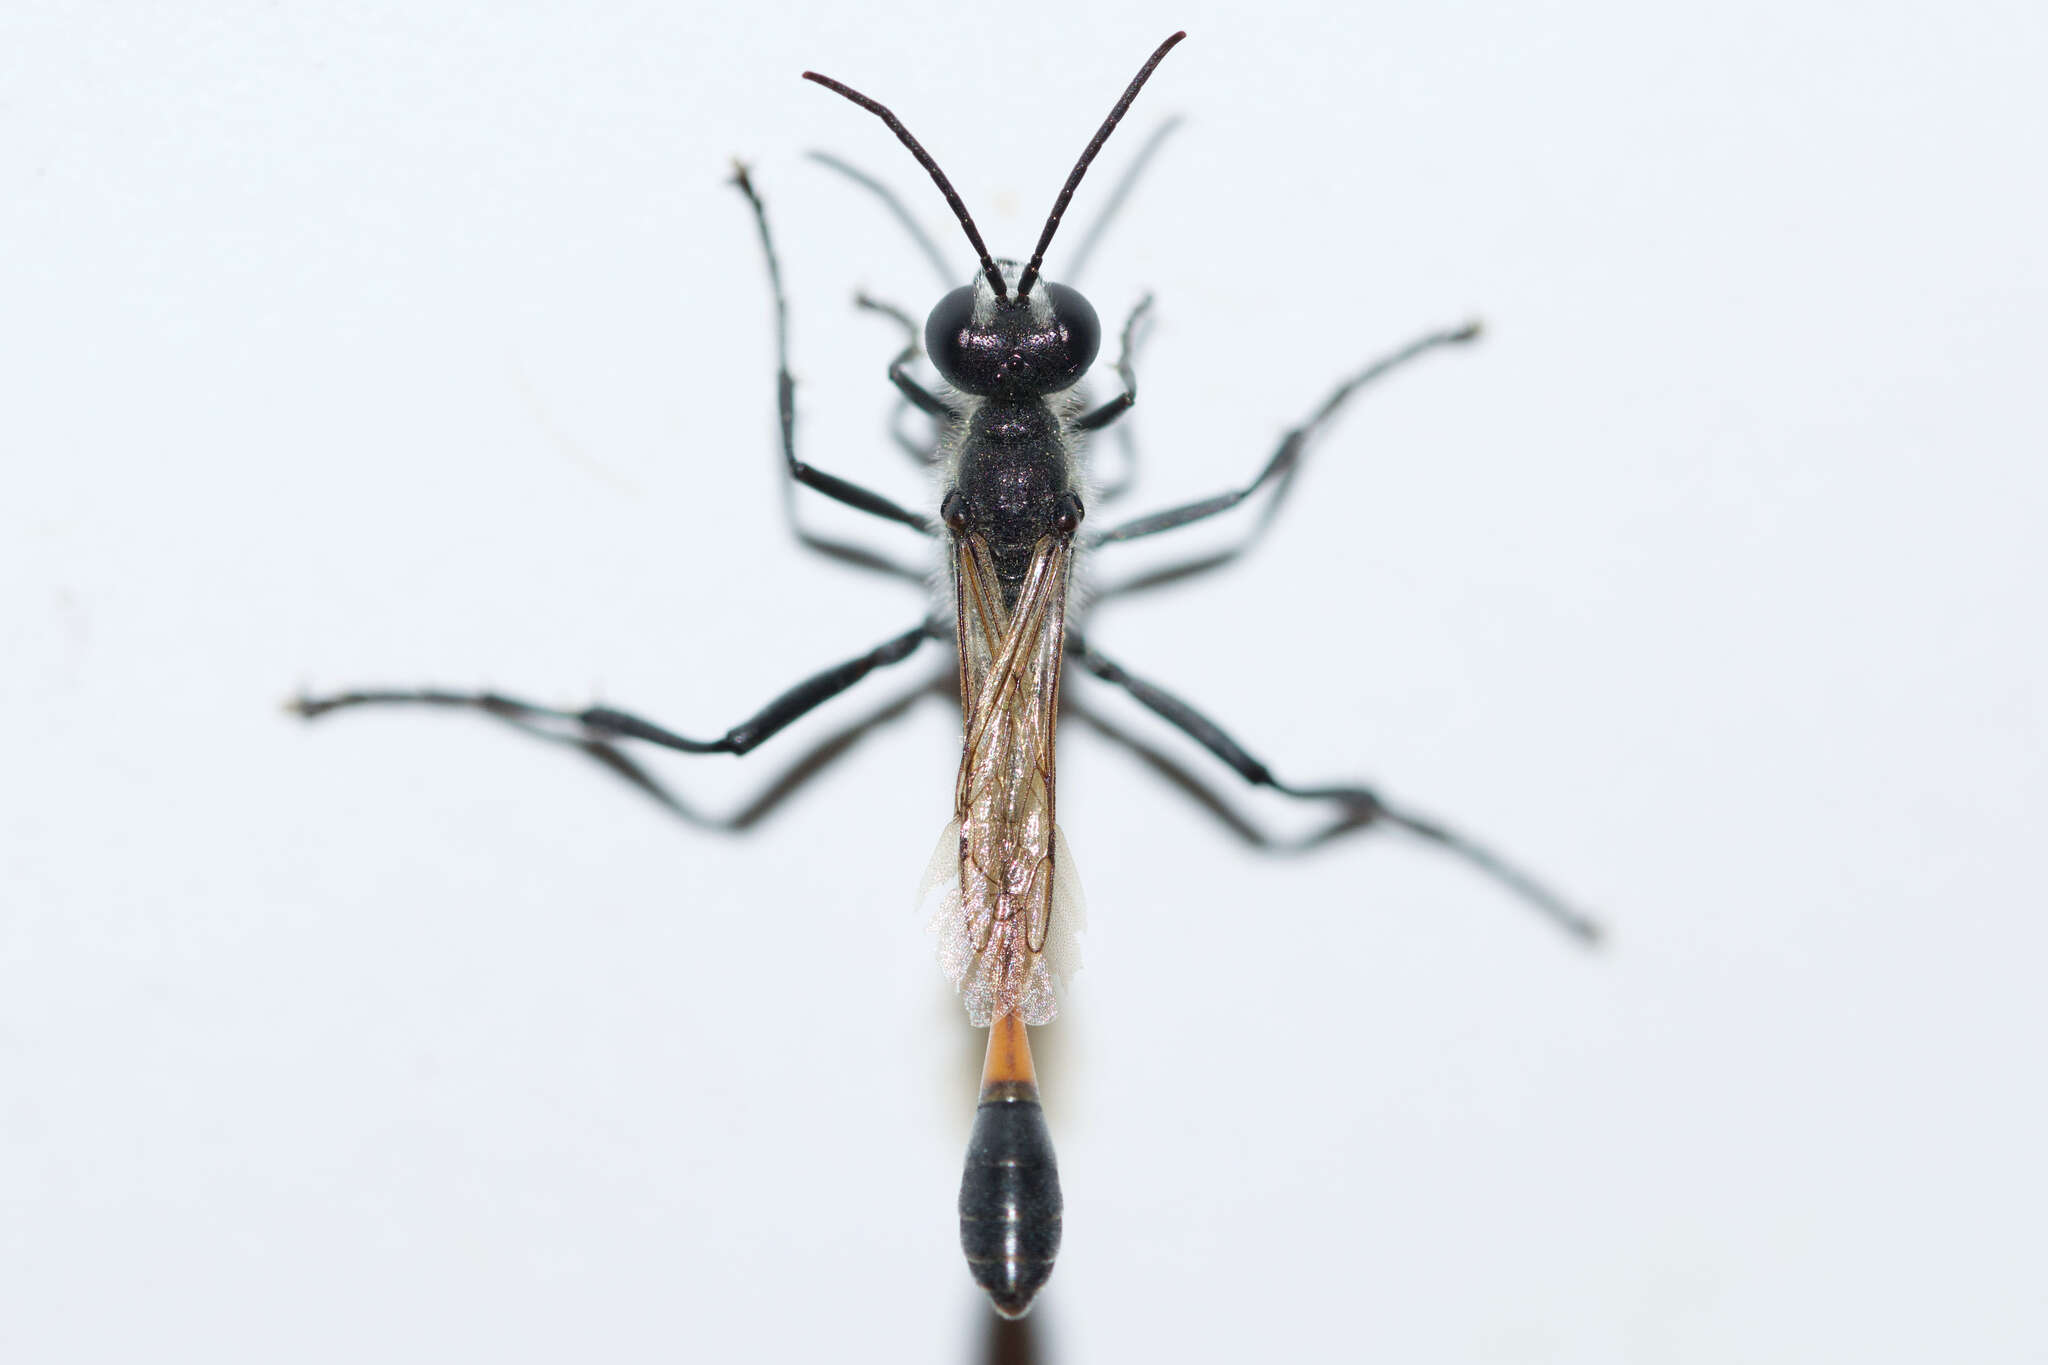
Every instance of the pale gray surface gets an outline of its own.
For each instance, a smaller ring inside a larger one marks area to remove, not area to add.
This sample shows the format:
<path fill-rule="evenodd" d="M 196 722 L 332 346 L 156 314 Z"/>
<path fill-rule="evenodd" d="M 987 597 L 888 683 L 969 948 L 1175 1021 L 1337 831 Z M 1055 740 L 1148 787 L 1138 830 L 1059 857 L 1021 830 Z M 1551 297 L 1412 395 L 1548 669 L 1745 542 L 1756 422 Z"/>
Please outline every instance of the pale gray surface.
<path fill-rule="evenodd" d="M 1065 246 L 1162 116 L 1188 116 L 1086 280 L 1107 319 L 1158 290 L 1140 417 L 1148 506 L 1237 480 L 1344 369 L 1420 329 L 1483 312 L 1494 335 L 1375 394 L 1319 450 L 1279 534 L 1236 572 L 1100 614 L 1099 643 L 1210 709 L 1289 776 L 1366 776 L 1521 853 L 1612 919 L 1616 950 L 1588 959 L 1466 870 L 1393 837 L 1269 859 L 1085 725 L 1067 727 L 1061 808 L 1094 908 L 1086 973 L 1041 1056 L 1067 1182 L 1069 1243 L 1038 1320 L 1044 1360 L 1363 1358 L 1405 1361 L 2014 1361 L 2044 1353 L 2044 699 L 2044 23 L 2039 6 L 1712 5 L 1682 17 L 1622 4 L 1417 11 L 1225 6 L 801 6 L 714 19 L 651 5 L 578 21 L 464 6 L 209 6 L 209 17 L 16 1 L 0 17 L 0 701 L 0 1351 L 9 1361 L 972 1358 L 984 1316 L 958 1263 L 950 1214 L 978 1047 L 940 983 L 909 896 L 947 805 L 957 719 L 930 699 L 821 773 L 745 839 L 693 832 L 575 756 L 459 717 L 362 714 L 301 731 L 276 708 L 299 683 L 488 682 L 550 700 L 601 696 L 701 733 L 917 618 L 916 595 L 801 556 L 779 523 L 765 288 L 726 157 L 754 158 L 788 257 L 805 440 L 819 463 L 914 498 L 920 483 L 885 439 L 887 329 L 846 306 L 856 285 L 926 308 L 931 274 L 871 201 L 800 154 L 830 147 L 898 185 L 967 278 L 964 248 L 916 168 L 873 119 L 795 77 L 813 65 L 890 101 L 942 159 L 999 251 L 1025 251 L 1072 157 L 1145 52 L 1175 25 L 1191 30 L 1079 196 Z M 852 700 L 751 758 L 659 764 L 690 798 L 729 811 L 864 707 Z M 1241 800 L 1226 774 L 1113 696 L 1073 690 Z M 916 555 L 915 538 L 818 508 L 816 521 Z M 1269 829 L 1306 829 L 1300 811 L 1244 801 Z"/>

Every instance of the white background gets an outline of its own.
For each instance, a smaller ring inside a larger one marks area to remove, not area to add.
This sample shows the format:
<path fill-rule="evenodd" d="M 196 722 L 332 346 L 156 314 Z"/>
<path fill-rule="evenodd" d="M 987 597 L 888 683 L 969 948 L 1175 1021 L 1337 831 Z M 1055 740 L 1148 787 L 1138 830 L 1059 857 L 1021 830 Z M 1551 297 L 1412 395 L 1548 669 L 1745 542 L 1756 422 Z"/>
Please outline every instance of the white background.
<path fill-rule="evenodd" d="M 2048 27 L 2035 4 L 1380 7 L 822 5 L 722 18 L 621 4 L 594 18 L 474 5 L 91 7 L 12 0 L 0 34 L 0 1354 L 17 1361 L 980 1359 L 990 1319 L 960 1267 L 951 1210 L 980 1046 L 938 977 L 909 893 L 948 808 L 958 713 L 929 694 L 826 765 L 740 838 L 690 827 L 577 754 L 469 716 L 364 712 L 301 728 L 278 711 L 296 687 L 431 681 L 633 706 L 688 732 L 716 733 L 790 682 L 916 621 L 917 591 L 802 555 L 780 521 L 766 289 L 728 157 L 752 159 L 787 256 L 805 447 L 825 467 L 916 500 L 924 485 L 886 436 L 888 327 L 848 307 L 858 285 L 924 310 L 938 281 L 871 197 L 802 155 L 832 148 L 898 187 L 967 280 L 967 252 L 927 182 L 876 121 L 796 76 L 814 66 L 891 102 L 942 161 L 999 252 L 1023 254 L 1072 159 L 1145 53 L 1174 26 L 1190 29 L 1078 196 L 1067 250 L 1159 120 L 1184 114 L 1085 283 L 1110 326 L 1146 288 L 1160 298 L 1135 421 L 1151 506 L 1239 481 L 1341 373 L 1422 329 L 1483 314 L 1491 337 L 1373 391 L 1320 446 L 1277 532 L 1233 572 L 1102 608 L 1094 639 L 1211 711 L 1292 780 L 1367 778 L 1516 852 L 1608 918 L 1613 950 L 1587 956 L 1483 878 L 1411 841 L 1373 834 L 1297 857 L 1262 851 L 1084 720 L 1064 728 L 1061 811 L 1094 907 L 1086 973 L 1038 1046 L 1068 1197 L 1067 1245 L 1029 1342 L 1040 1360 L 1367 1358 L 1406 1361 L 2014 1361 L 2048 1353 L 2044 1092 L 2044 365 Z M 738 762 L 649 760 L 712 817 L 741 810 L 810 749 L 949 667 L 935 649 Z M 1313 829 L 1313 813 L 1257 796 L 1126 700 L 1078 680 L 1071 699 L 1161 750 L 1275 839 Z M 809 500 L 813 524 L 918 559 L 915 537 Z"/>

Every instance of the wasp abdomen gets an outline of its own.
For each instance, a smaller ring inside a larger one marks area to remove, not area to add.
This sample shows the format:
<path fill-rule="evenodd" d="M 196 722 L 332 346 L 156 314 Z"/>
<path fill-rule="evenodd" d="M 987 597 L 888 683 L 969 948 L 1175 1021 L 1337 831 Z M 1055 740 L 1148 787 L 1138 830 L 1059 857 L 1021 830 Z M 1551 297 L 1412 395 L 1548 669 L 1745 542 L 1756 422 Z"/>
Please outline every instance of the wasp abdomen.
<path fill-rule="evenodd" d="M 1035 1087 L 1025 1083 L 987 1088 L 979 1105 L 967 1153 L 959 1200 L 961 1244 L 972 1275 L 1003 1315 L 1021 1317 L 1050 1276 L 1062 1238 L 1063 1205 L 1054 1150 Z"/>

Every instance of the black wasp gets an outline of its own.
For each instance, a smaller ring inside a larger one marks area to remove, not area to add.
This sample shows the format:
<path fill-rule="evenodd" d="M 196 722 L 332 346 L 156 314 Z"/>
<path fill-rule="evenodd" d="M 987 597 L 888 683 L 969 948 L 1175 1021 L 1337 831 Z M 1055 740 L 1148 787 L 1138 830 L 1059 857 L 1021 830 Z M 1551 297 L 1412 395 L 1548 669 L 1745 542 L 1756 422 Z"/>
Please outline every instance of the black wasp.
<path fill-rule="evenodd" d="M 1150 299 L 1138 305 L 1122 330 L 1117 396 L 1091 409 L 1076 399 L 1076 386 L 1097 359 L 1102 337 L 1097 313 L 1081 293 L 1042 276 L 1043 257 L 1084 174 L 1159 63 L 1185 35 L 1177 32 L 1155 50 L 1114 105 L 1061 188 L 1028 263 L 994 259 L 942 169 L 887 107 L 836 81 L 809 71 L 803 75 L 878 116 L 930 175 L 974 247 L 980 272 L 939 300 L 924 325 L 921 348 L 943 383 L 933 392 L 908 371 L 920 351 L 914 323 L 888 307 L 910 335 L 887 375 L 906 400 L 937 420 L 941 495 L 935 518 L 798 459 L 780 273 L 762 201 L 743 167 L 734 177 L 757 219 L 777 315 L 778 402 L 783 456 L 791 479 L 845 505 L 934 537 L 948 566 L 932 616 L 870 650 L 801 682 L 716 739 L 696 740 L 610 706 L 564 711 L 496 694 L 428 689 L 354 691 L 297 700 L 295 710 L 307 719 L 352 706 L 395 703 L 473 708 L 526 724 L 562 724 L 598 745 L 631 739 L 689 754 L 746 754 L 809 711 L 933 641 L 950 639 L 957 650 L 964 736 L 952 811 L 924 885 L 945 972 L 962 992 L 971 1023 L 990 1030 L 987 1062 L 960 1195 L 961 1240 L 973 1274 L 1005 1316 L 1022 1315 L 1050 1274 L 1061 1236 L 1062 1200 L 1025 1032 L 1054 1018 L 1061 981 L 1076 965 L 1072 944 L 1082 911 L 1072 860 L 1055 820 L 1055 737 L 1063 663 L 1070 659 L 1182 730 L 1251 784 L 1338 808 L 1354 826 L 1393 825 L 1449 849 L 1497 878 L 1582 940 L 1595 940 L 1596 926 L 1525 874 L 1448 827 L 1391 804 L 1365 786 L 1299 786 L 1284 782 L 1208 717 L 1099 652 L 1076 627 L 1070 610 L 1077 559 L 1097 548 L 1160 534 L 1215 516 L 1289 480 L 1308 442 L 1359 389 L 1427 351 L 1476 338 L 1476 324 L 1427 334 L 1343 381 L 1243 487 L 1084 533 L 1091 493 L 1084 438 L 1121 418 L 1136 402 L 1131 340 Z"/>

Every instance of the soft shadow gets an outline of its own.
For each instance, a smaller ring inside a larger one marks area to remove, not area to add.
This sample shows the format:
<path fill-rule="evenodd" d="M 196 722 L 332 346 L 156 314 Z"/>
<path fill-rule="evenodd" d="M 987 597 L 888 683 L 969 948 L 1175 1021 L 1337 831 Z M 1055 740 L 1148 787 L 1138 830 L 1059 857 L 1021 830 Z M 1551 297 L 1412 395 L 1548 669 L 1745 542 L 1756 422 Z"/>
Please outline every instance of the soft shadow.
<path fill-rule="evenodd" d="M 1207 813 L 1247 847 L 1264 852 L 1291 854 L 1310 851 L 1340 836 L 1375 823 L 1372 816 L 1349 810 L 1305 835 L 1289 838 L 1277 838 L 1249 819 L 1235 803 L 1225 799 L 1214 785 L 1199 777 L 1177 759 L 1086 704 L 1063 693 L 1061 715 L 1075 719 L 1138 760 L 1149 771 Z"/>
<path fill-rule="evenodd" d="M 928 575 L 924 569 L 903 562 L 856 542 L 838 540 L 813 532 L 802 523 L 797 506 L 797 491 L 800 486 L 792 480 L 783 480 L 782 485 L 786 520 L 794 537 L 802 547 L 826 558 L 855 568 L 923 586 Z"/>
<path fill-rule="evenodd" d="M 1035 1325 L 1043 1311 L 1041 1307 L 1021 1319 L 1005 1319 L 991 1309 L 984 1312 L 987 1320 L 978 1349 L 969 1354 L 969 1360 L 977 1365 L 1046 1365 L 1047 1360 Z"/>
<path fill-rule="evenodd" d="M 784 767 L 758 794 L 728 814 L 710 813 L 691 802 L 618 745 L 559 730 L 480 704 L 472 707 L 529 736 L 578 751 L 671 814 L 694 827 L 724 834 L 744 834 L 776 813 L 795 794 L 874 733 L 898 719 L 926 698 L 957 699 L 957 683 L 949 666 L 817 742 Z"/>
<path fill-rule="evenodd" d="M 1184 121 L 1181 115 L 1173 115 L 1164 120 L 1149 136 L 1110 191 L 1102 207 L 1068 260 L 1063 283 L 1076 285 L 1108 230 L 1120 214 L 1126 202 L 1159 150 Z"/>
<path fill-rule="evenodd" d="M 947 262 L 943 253 L 894 190 L 870 174 L 831 153 L 814 149 L 807 154 L 810 160 L 836 172 L 875 197 L 912 239 L 933 269 L 943 288 L 949 289 L 961 282 Z"/>
<path fill-rule="evenodd" d="M 1099 602 L 1137 596 L 1192 580 L 1232 564 L 1255 548 L 1267 534 L 1289 496 L 1297 472 L 1301 466 L 1297 464 L 1282 475 L 1255 514 L 1251 525 L 1232 543 L 1216 551 L 1180 560 L 1107 583 L 1095 592 L 1093 600 Z M 1097 546 L 1096 550 L 1109 550 L 1114 546 Z"/>
<path fill-rule="evenodd" d="M 1264 853 L 1286 856 L 1305 854 L 1360 830 L 1394 829 L 1433 845 L 1511 893 L 1524 906 L 1539 913 L 1586 949 L 1598 949 L 1606 935 L 1603 926 L 1528 872 L 1485 845 L 1441 823 L 1387 803 L 1362 786 L 1283 790 L 1284 797 L 1314 802 L 1336 814 L 1303 835 L 1277 838 L 1249 819 L 1213 787 L 1174 758 L 1082 704 L 1063 697 L 1063 715 L 1070 715 L 1130 754 L 1218 821 L 1246 846 Z"/>

